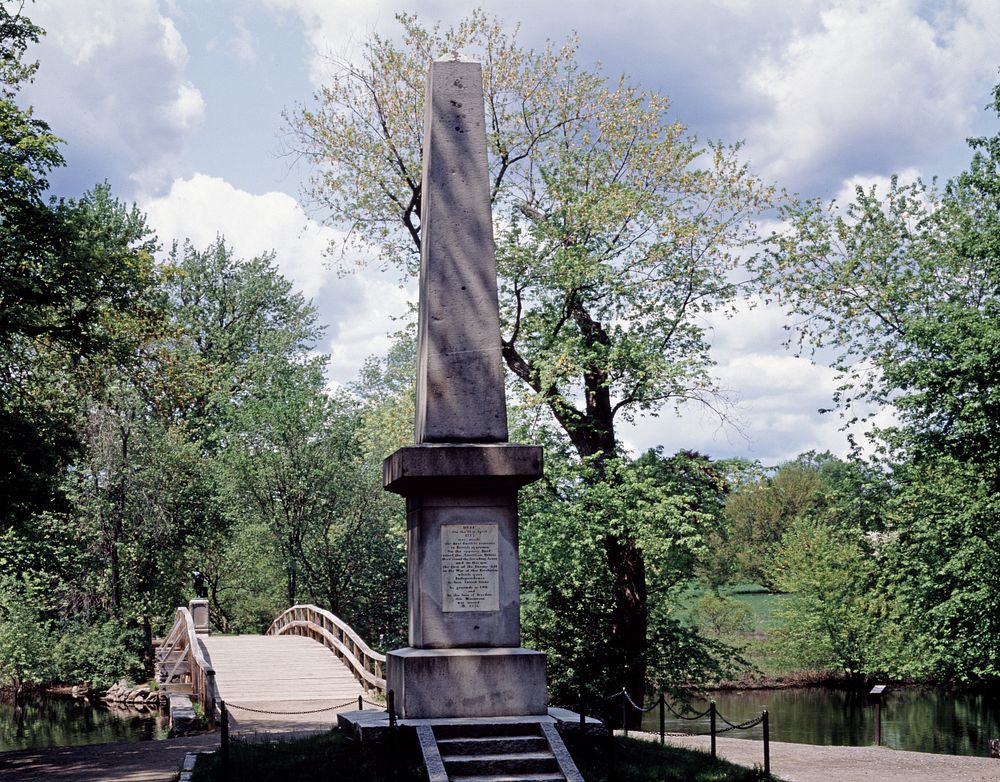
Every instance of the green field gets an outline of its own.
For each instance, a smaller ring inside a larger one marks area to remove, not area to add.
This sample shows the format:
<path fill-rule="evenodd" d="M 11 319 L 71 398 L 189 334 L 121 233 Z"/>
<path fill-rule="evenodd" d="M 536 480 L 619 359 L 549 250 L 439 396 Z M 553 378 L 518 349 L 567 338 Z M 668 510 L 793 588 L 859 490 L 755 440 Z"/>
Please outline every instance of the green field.
<path fill-rule="evenodd" d="M 784 594 L 775 594 L 756 584 L 740 584 L 723 591 L 724 595 L 744 604 L 754 613 L 754 632 L 758 634 L 765 634 L 781 625 L 781 619 L 776 615 L 776 611 L 789 596 Z"/>
<path fill-rule="evenodd" d="M 771 593 L 761 585 L 753 583 L 730 585 L 718 591 L 723 603 L 715 602 L 716 615 L 706 613 L 703 601 L 715 593 L 696 582 L 692 582 L 678 608 L 681 617 L 697 624 L 705 635 L 721 640 L 737 648 L 754 669 L 745 679 L 745 683 L 761 684 L 761 678 L 778 681 L 803 674 L 800 670 L 789 664 L 782 654 L 778 636 L 783 624 L 780 608 L 790 599 L 791 595 Z"/>

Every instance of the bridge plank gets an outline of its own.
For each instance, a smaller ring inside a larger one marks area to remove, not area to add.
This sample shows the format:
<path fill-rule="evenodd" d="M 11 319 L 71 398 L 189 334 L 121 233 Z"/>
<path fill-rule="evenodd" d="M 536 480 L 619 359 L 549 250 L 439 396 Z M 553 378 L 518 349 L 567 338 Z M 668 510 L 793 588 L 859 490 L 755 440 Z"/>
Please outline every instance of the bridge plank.
<path fill-rule="evenodd" d="M 325 646 L 309 638 L 290 635 L 266 636 L 213 636 L 199 636 L 199 641 L 210 664 L 216 673 L 216 684 L 220 697 L 230 707 L 231 729 L 237 732 L 271 733 L 325 729 L 335 724 L 337 711 L 356 709 L 358 696 L 365 696 L 364 690 L 348 668 Z M 340 708 L 307 714 L 279 714 L 273 712 L 300 712 L 339 706 Z M 273 713 L 263 714 L 238 708 L 241 706 Z"/>

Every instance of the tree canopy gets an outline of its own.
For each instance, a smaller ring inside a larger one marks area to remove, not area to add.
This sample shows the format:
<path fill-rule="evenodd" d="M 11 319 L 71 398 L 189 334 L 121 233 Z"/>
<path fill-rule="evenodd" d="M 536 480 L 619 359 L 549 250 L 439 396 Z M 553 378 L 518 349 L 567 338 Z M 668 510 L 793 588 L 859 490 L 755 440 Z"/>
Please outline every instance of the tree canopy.
<path fill-rule="evenodd" d="M 498 21 L 477 10 L 452 29 L 425 28 L 414 15 L 400 14 L 401 43 L 374 34 L 364 44 L 359 62 L 335 60 L 314 105 L 287 114 L 293 149 L 314 164 L 309 195 L 330 222 L 348 227 L 347 240 L 334 250 L 347 263 L 375 249 L 382 265 L 413 275 L 419 258 L 421 185 L 420 157 L 425 73 L 430 60 L 460 53 L 483 62 L 488 160 L 496 242 L 504 360 L 528 404 L 542 407 L 572 445 L 576 458 L 591 460 L 585 479 L 592 485 L 617 481 L 626 473 L 608 463 L 624 455 L 615 427 L 619 421 L 693 399 L 712 406 L 718 402 L 702 315 L 729 306 L 740 289 L 740 252 L 757 239 L 754 218 L 770 204 L 773 193 L 742 164 L 736 146 L 701 145 L 670 115 L 667 97 L 579 64 L 576 38 L 529 51 Z M 642 543 L 614 506 L 594 508 L 603 527 L 602 547 L 613 577 L 611 645 L 624 668 L 618 675 L 640 696 L 644 683 L 648 616 Z"/>

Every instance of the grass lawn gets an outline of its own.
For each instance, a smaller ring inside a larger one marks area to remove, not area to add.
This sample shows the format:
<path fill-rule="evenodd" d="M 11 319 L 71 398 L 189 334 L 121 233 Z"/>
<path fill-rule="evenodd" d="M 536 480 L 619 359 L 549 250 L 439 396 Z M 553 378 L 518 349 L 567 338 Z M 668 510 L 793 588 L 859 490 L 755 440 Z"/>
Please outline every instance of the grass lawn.
<path fill-rule="evenodd" d="M 740 584 L 723 591 L 725 595 L 746 605 L 753 613 L 755 621 L 755 633 L 765 634 L 779 626 L 781 622 L 776 613 L 776 609 L 790 596 L 772 593 L 763 587 L 755 584 Z"/>
<path fill-rule="evenodd" d="M 761 769 L 751 769 L 713 758 L 709 754 L 668 746 L 645 740 L 616 736 L 612 745 L 606 740 L 592 741 L 585 745 L 573 743 L 569 744 L 573 756 L 586 782 L 755 782 L 766 779 Z"/>
<path fill-rule="evenodd" d="M 200 758 L 193 775 L 195 782 L 304 782 L 308 780 L 335 780 L 345 782 L 422 782 L 426 780 L 415 741 L 401 741 L 397 746 L 356 743 L 337 730 L 319 736 L 286 742 L 253 745 L 235 741 L 231 743 L 229 768 L 222 769 L 218 754 Z M 612 740 L 590 738 L 569 744 L 571 751 L 586 782 L 755 782 L 764 778 L 760 770 L 741 767 L 719 760 L 713 760 L 708 754 L 655 744 L 648 741 L 616 737 Z"/>

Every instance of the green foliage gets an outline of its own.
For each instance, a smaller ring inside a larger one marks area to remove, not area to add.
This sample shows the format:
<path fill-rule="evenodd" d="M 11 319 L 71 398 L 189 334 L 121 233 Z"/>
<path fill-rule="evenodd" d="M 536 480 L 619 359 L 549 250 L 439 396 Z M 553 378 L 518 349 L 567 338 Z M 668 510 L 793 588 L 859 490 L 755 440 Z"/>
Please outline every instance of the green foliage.
<path fill-rule="evenodd" d="M 810 669 L 837 669 L 855 677 L 871 672 L 877 652 L 877 633 L 878 597 L 874 590 L 877 572 L 870 551 L 851 534 L 838 530 L 819 520 L 801 517 L 795 519 L 784 534 L 772 565 L 776 586 L 790 595 L 778 612 L 784 623 L 778 634 L 776 648 L 791 667 Z"/>
<path fill-rule="evenodd" d="M 573 705 L 584 695 L 589 699 L 601 698 L 623 686 L 634 662 L 621 647 L 609 642 L 612 622 L 618 621 L 614 603 L 614 579 L 609 562 L 609 537 L 624 535 L 624 523 L 645 560 L 650 612 L 646 616 L 648 652 L 642 663 L 662 686 L 721 678 L 731 671 L 732 649 L 698 636 L 695 628 L 680 621 L 673 608 L 686 585 L 693 563 L 703 550 L 707 531 L 719 520 L 721 480 L 706 458 L 683 452 L 668 459 L 653 451 L 633 462 L 604 463 L 615 472 L 604 482 L 592 480 L 593 465 L 559 457 L 557 445 L 547 450 L 546 481 L 521 491 L 522 600 L 525 636 L 532 645 L 548 653 L 549 684 L 554 702 Z"/>
<path fill-rule="evenodd" d="M 718 638 L 731 638 L 751 631 L 754 626 L 754 615 L 752 610 L 745 604 L 714 592 L 708 592 L 696 601 L 693 618 L 702 631 Z"/>
<path fill-rule="evenodd" d="M 42 590 L 41 585 L 27 581 L 18 582 L 8 576 L 0 580 L 0 685 L 11 683 L 18 687 L 27 684 L 41 684 L 51 679 L 55 671 L 52 649 L 54 641 L 54 635 L 51 623 L 43 611 L 38 609 L 36 599 Z"/>
<path fill-rule="evenodd" d="M 742 486 L 727 499 L 725 514 L 729 533 L 726 555 L 733 563 L 740 578 L 761 583 L 771 589 L 775 588 L 771 575 L 771 565 L 783 534 L 794 519 L 812 513 L 825 505 L 824 484 L 816 470 L 794 462 L 780 466 L 773 476 L 765 476 L 753 483 Z"/>
<path fill-rule="evenodd" d="M 984 475 L 981 468 L 947 457 L 901 466 L 894 477 L 901 487 L 888 506 L 892 531 L 886 546 L 884 588 L 889 604 L 888 616 L 893 632 L 885 641 L 883 667 L 899 677 L 971 683 L 1000 680 L 1000 649 L 996 640 L 1000 635 L 1000 567 L 996 553 L 1000 548 L 1000 509 L 992 476 Z"/>
<path fill-rule="evenodd" d="M 60 681 L 80 683 L 87 682 L 95 688 L 104 690 L 123 678 L 133 681 L 141 680 L 143 673 L 141 664 L 143 639 L 138 627 L 129 627 L 117 620 L 113 619 L 89 625 L 78 622 L 60 629 L 58 641 L 54 649 L 56 675 Z"/>

